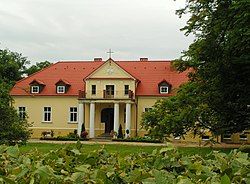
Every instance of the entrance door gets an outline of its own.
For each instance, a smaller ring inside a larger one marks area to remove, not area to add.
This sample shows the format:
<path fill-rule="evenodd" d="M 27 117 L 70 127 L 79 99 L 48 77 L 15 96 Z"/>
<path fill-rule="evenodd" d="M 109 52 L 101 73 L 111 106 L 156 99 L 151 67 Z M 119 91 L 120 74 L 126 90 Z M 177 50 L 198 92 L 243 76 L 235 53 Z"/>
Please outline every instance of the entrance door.
<path fill-rule="evenodd" d="M 113 98 L 114 96 L 114 85 L 106 85 L 106 97 L 109 98 Z"/>
<path fill-rule="evenodd" d="M 114 129 L 114 108 L 106 108 L 102 110 L 101 113 L 101 122 L 104 122 L 105 124 L 105 133 L 109 133 L 108 134 Z"/>

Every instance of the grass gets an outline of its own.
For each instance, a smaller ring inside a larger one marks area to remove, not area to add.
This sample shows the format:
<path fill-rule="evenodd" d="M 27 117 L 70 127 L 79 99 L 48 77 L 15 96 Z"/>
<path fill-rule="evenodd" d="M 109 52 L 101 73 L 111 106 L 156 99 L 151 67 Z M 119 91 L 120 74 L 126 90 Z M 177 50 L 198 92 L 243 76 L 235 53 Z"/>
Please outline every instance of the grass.
<path fill-rule="evenodd" d="M 141 146 L 123 145 L 115 144 L 111 145 L 93 144 L 84 144 L 84 149 L 88 152 L 102 148 L 104 146 L 109 152 L 114 153 L 119 153 L 120 157 L 123 157 L 129 154 L 141 152 L 145 152 L 150 153 L 155 149 L 159 149 L 163 147 L 156 146 L 158 147 L 152 146 Z M 27 152 L 31 150 L 36 149 L 40 152 L 42 153 L 46 153 L 52 150 L 58 149 L 63 147 L 67 145 L 63 144 L 59 144 L 43 143 L 27 143 L 26 145 L 20 146 L 20 149 L 22 153 Z M 212 151 L 215 150 L 227 153 L 228 153 L 233 149 L 214 149 L 206 147 L 200 148 L 184 147 L 182 148 L 177 148 L 181 153 L 187 155 L 191 155 L 198 154 L 202 156 L 206 156 L 208 154 Z M 66 144 L 71 146 L 74 144 Z"/>

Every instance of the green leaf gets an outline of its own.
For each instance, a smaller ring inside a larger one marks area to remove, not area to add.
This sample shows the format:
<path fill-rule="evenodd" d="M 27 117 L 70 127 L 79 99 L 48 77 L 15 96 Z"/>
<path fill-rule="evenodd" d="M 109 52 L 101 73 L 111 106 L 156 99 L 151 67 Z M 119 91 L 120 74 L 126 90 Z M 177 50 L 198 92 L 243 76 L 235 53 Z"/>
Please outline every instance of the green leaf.
<path fill-rule="evenodd" d="M 221 177 L 221 184 L 231 184 L 230 179 L 227 175 L 226 173 L 225 175 Z"/>
<path fill-rule="evenodd" d="M 92 166 L 88 164 L 85 165 L 82 165 L 75 167 L 76 170 L 81 172 L 88 173 L 89 172 L 89 168 Z"/>
<path fill-rule="evenodd" d="M 75 172 L 77 173 L 73 173 L 71 177 L 75 184 L 80 184 L 84 183 L 83 180 L 84 182 L 85 174 L 82 172 Z"/>
<path fill-rule="evenodd" d="M 70 151 L 72 152 L 76 155 L 81 155 L 80 151 L 78 149 L 74 149 Z"/>
<path fill-rule="evenodd" d="M 162 148 L 160 151 L 161 154 L 166 152 L 174 150 L 174 147 L 164 147 L 166 148 Z"/>
<path fill-rule="evenodd" d="M 172 174 L 168 172 L 155 170 L 153 172 L 153 176 L 154 174 L 156 184 L 170 184 L 174 183 L 175 179 L 175 176 Z"/>
<path fill-rule="evenodd" d="M 3 180 L 7 183 L 5 184 L 16 184 L 16 182 L 6 177 L 2 176 Z"/>
<path fill-rule="evenodd" d="M 19 149 L 17 145 L 16 146 L 12 146 L 8 147 L 6 153 L 10 156 L 16 158 L 18 157 L 20 152 L 19 153 Z"/>

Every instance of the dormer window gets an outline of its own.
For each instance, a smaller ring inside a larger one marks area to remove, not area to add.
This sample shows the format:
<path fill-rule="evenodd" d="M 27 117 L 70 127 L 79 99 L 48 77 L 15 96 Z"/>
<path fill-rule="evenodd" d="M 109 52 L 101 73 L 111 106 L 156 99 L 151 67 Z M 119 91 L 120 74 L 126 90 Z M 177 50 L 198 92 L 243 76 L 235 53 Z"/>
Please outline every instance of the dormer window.
<path fill-rule="evenodd" d="M 39 86 L 31 86 L 31 93 L 39 93 Z"/>
<path fill-rule="evenodd" d="M 163 94 L 168 94 L 169 93 L 168 86 L 160 86 L 160 93 Z"/>
<path fill-rule="evenodd" d="M 33 81 L 29 83 L 30 87 L 30 93 L 35 94 L 41 93 L 45 86 L 44 82 L 40 81 L 41 80 L 34 79 Z"/>
<path fill-rule="evenodd" d="M 171 89 L 171 84 L 169 84 L 166 80 L 162 80 L 159 84 L 158 82 L 158 89 L 160 94 L 169 94 Z"/>
<path fill-rule="evenodd" d="M 56 93 L 58 94 L 62 94 L 67 93 L 68 89 L 69 91 L 70 86 L 71 86 L 69 82 L 63 79 L 58 80 L 55 84 L 56 86 Z"/>
<path fill-rule="evenodd" d="M 57 86 L 57 93 L 65 93 L 65 86 Z"/>

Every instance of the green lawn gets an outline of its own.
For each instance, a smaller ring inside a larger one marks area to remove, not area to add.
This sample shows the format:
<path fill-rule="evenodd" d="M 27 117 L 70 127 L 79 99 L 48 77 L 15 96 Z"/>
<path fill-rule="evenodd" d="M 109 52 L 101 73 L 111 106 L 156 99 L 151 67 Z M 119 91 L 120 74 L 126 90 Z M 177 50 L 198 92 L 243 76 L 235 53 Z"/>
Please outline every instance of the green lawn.
<path fill-rule="evenodd" d="M 109 145 L 95 144 L 91 145 L 87 144 L 84 144 L 83 147 L 85 148 L 86 152 L 88 152 L 102 148 L 104 145 L 104 148 L 113 153 L 119 153 L 120 156 L 123 157 L 129 154 L 141 152 L 145 152 L 150 153 L 155 149 L 161 149 L 161 147 L 157 146 L 158 147 L 152 146 L 141 146 L 121 145 L 118 144 L 114 145 Z M 65 146 L 74 146 L 74 144 L 66 144 L 68 145 L 63 144 L 59 144 L 41 143 L 29 143 L 26 145 L 20 146 L 21 153 L 22 152 L 26 152 L 35 149 L 42 153 L 45 153 L 55 149 L 61 148 Z M 220 149 L 202 148 L 194 148 L 189 147 L 185 148 L 177 148 L 182 154 L 191 155 L 198 154 L 202 156 L 209 154 L 212 150 L 216 150 L 221 151 L 227 153 L 228 153 L 233 149 Z"/>

